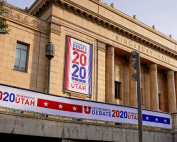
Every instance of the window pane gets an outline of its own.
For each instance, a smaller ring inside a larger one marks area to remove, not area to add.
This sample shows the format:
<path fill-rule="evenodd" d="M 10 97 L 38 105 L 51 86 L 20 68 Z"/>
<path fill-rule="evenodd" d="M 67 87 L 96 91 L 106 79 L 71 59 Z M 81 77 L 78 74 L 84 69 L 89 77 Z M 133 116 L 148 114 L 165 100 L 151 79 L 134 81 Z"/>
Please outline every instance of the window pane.
<path fill-rule="evenodd" d="M 27 55 L 27 51 L 22 50 L 21 57 L 21 61 L 20 70 L 22 71 L 26 71 L 26 61 Z"/>
<path fill-rule="evenodd" d="M 20 62 L 20 49 L 16 49 L 15 63 L 14 68 L 19 70 Z"/>
<path fill-rule="evenodd" d="M 17 43 L 17 47 L 23 49 L 23 50 L 27 50 L 27 45 L 22 45 L 24 44 Z"/>

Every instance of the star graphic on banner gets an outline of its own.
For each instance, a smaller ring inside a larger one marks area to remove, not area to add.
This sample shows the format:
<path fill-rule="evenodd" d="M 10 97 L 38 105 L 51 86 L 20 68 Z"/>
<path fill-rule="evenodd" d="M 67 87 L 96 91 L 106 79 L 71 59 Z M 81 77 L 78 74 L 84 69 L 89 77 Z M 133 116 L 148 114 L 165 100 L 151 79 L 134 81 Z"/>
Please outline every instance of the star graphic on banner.
<path fill-rule="evenodd" d="M 45 101 L 44 106 L 46 106 L 47 108 L 48 104 L 47 101 L 46 103 Z"/>
<path fill-rule="evenodd" d="M 149 120 L 149 117 L 147 115 L 146 120 Z"/>
<path fill-rule="evenodd" d="M 157 117 L 156 120 L 157 121 L 158 121 Z"/>
<path fill-rule="evenodd" d="M 59 109 L 63 109 L 61 108 L 63 107 L 60 103 L 59 108 Z"/>
<path fill-rule="evenodd" d="M 165 118 L 164 122 L 166 123 L 167 121 Z"/>
<path fill-rule="evenodd" d="M 73 110 L 73 111 L 77 111 L 75 110 L 77 109 L 74 105 Z"/>

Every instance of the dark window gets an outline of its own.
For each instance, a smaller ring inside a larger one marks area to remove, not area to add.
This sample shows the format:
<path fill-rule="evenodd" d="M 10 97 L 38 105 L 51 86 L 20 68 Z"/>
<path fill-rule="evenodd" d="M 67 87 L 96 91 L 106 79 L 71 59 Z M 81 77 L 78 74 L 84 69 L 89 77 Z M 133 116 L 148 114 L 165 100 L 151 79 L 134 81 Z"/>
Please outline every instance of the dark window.
<path fill-rule="evenodd" d="M 121 99 L 120 96 L 120 82 L 115 81 L 115 98 L 117 99 Z"/>
<path fill-rule="evenodd" d="M 162 101 L 161 98 L 161 94 L 158 94 L 159 100 L 159 109 L 162 109 L 162 103 L 161 105 Z"/>
<path fill-rule="evenodd" d="M 27 59 L 28 46 L 20 43 L 17 43 L 16 52 L 15 60 L 14 69 L 22 71 L 26 72 L 24 71 L 26 71 L 26 67 Z"/>

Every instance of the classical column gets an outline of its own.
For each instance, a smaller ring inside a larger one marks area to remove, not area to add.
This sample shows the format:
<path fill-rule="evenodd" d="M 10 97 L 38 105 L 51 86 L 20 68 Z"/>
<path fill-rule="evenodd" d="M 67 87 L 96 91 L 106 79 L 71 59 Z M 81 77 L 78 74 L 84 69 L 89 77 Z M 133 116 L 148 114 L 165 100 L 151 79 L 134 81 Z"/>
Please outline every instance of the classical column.
<path fill-rule="evenodd" d="M 175 89 L 176 93 L 175 91 L 176 95 L 176 101 L 177 103 L 177 72 L 175 72 Z M 176 107 L 177 109 L 177 106 Z M 176 105 L 177 105 L 177 104 L 176 104 Z"/>
<path fill-rule="evenodd" d="M 150 70 L 149 68 L 150 74 L 150 97 L 151 109 L 157 111 L 159 110 L 159 106 L 158 93 L 158 85 L 157 70 L 157 64 L 150 64 Z"/>
<path fill-rule="evenodd" d="M 176 99 L 175 88 L 174 75 L 174 71 L 167 71 L 167 84 L 168 90 L 167 88 L 168 92 L 168 99 L 169 113 L 173 113 L 176 112 Z"/>
<path fill-rule="evenodd" d="M 129 57 L 129 105 L 133 107 L 137 107 L 137 82 L 136 81 L 132 81 L 132 77 L 131 79 L 133 72 L 133 70 L 131 68 L 133 62 L 135 62 L 135 58 Z"/>
<path fill-rule="evenodd" d="M 114 47 L 113 47 L 109 45 L 108 45 L 106 49 L 106 85 L 105 92 L 106 90 L 105 98 L 105 102 L 111 103 L 115 103 L 115 82 L 114 75 L 115 77 L 114 72 Z"/>

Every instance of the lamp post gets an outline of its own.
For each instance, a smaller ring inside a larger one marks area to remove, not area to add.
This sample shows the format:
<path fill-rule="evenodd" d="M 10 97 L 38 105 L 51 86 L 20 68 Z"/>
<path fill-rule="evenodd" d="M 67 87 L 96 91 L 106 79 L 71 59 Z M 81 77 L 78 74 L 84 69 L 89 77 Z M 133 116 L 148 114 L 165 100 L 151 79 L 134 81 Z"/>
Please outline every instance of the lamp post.
<path fill-rule="evenodd" d="M 54 56 L 54 49 L 55 51 L 54 47 L 55 48 L 53 44 L 51 43 L 53 42 L 49 42 L 46 46 L 46 56 L 48 59 L 48 78 L 47 89 L 47 93 L 49 93 L 50 81 L 50 72 L 51 60 Z"/>
<path fill-rule="evenodd" d="M 131 66 L 134 71 L 133 76 L 132 74 L 132 79 L 133 81 L 137 81 L 137 89 L 138 105 L 138 122 L 139 138 L 139 142 L 142 142 L 143 140 L 143 136 L 142 121 L 142 109 L 141 94 L 141 79 L 140 72 L 141 74 L 140 67 L 140 54 L 135 51 L 132 51 L 130 54 L 132 58 L 134 58 L 137 60 L 131 65 L 133 66 Z"/>

